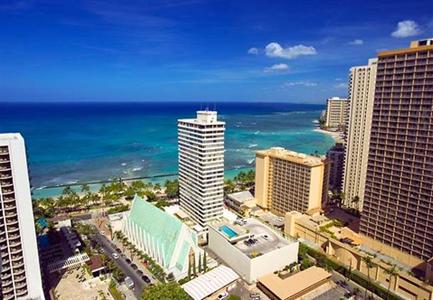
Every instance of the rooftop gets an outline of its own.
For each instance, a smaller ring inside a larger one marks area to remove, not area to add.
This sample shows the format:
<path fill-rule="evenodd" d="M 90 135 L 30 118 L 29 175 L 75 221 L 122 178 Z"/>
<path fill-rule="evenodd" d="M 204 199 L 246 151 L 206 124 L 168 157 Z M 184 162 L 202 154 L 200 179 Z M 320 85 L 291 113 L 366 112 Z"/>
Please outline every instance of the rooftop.
<path fill-rule="evenodd" d="M 277 234 L 270 228 L 258 221 L 250 217 L 249 219 L 245 220 L 245 224 L 240 225 L 238 224 L 234 224 L 228 220 L 223 220 L 215 222 L 211 225 L 214 229 L 222 235 L 235 247 L 247 256 L 251 258 L 274 251 L 275 250 L 286 246 L 290 244 L 290 242 Z"/>
<path fill-rule="evenodd" d="M 274 147 L 267 150 L 261 150 L 256 152 L 257 155 L 268 156 L 280 159 L 307 166 L 312 167 L 323 165 L 323 160 L 319 157 L 313 156 L 284 149 L 280 147 Z"/>
<path fill-rule="evenodd" d="M 227 195 L 227 197 L 239 203 L 242 203 L 249 200 L 254 200 L 254 196 L 248 191 L 243 191 L 239 192 L 233 193 Z"/>
<path fill-rule="evenodd" d="M 207 125 L 213 124 L 218 125 L 223 125 L 226 123 L 225 122 L 217 120 L 217 112 L 215 111 L 210 111 L 204 110 L 206 111 L 201 110 L 203 111 L 197 111 L 197 118 L 193 119 L 192 118 L 188 119 L 179 119 L 178 122 L 191 123 Z"/>
<path fill-rule="evenodd" d="M 347 98 L 333 97 L 329 98 L 328 97 L 328 101 L 347 101 Z"/>
<path fill-rule="evenodd" d="M 175 252 L 178 241 L 182 248 L 182 252 L 179 264 L 182 265 L 189 249 L 188 241 L 180 241 L 181 236 L 182 226 L 186 226 L 181 221 L 174 216 L 169 214 L 136 195 L 134 198 L 131 209 L 127 217 L 128 221 L 133 223 L 141 230 L 146 233 L 147 237 L 151 239 L 156 243 L 156 240 L 163 253 L 163 261 L 167 264 L 170 262 Z M 196 239 L 196 238 L 191 232 L 191 237 Z"/>
<path fill-rule="evenodd" d="M 314 266 L 305 270 L 283 279 L 276 274 L 271 273 L 260 278 L 258 282 L 280 299 L 294 299 L 298 295 L 304 292 L 320 283 L 320 282 L 325 281 L 331 277 L 331 274 L 319 267 Z"/>
<path fill-rule="evenodd" d="M 182 286 L 187 293 L 195 300 L 200 300 L 205 298 L 223 288 L 238 279 L 240 277 L 233 270 L 228 267 L 222 265 L 188 282 Z"/>

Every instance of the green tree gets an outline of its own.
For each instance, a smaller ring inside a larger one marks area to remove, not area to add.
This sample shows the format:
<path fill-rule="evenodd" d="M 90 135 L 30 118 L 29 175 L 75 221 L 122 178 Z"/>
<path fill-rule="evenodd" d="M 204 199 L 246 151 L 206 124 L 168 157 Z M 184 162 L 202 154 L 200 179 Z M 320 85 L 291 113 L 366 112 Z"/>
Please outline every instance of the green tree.
<path fill-rule="evenodd" d="M 167 197 L 170 198 L 174 198 L 178 197 L 179 193 L 179 185 L 178 180 L 174 180 L 174 181 L 167 180 L 164 185 L 165 187 L 165 192 Z"/>
<path fill-rule="evenodd" d="M 90 192 L 90 186 L 87 184 L 85 183 L 81 185 L 81 191 L 82 193 L 86 193 Z"/>
<path fill-rule="evenodd" d="M 174 282 L 169 282 L 167 283 L 160 283 L 156 285 L 145 288 L 142 294 L 142 299 L 149 300 L 174 300 L 172 299 L 181 300 L 190 300 L 189 296 L 182 288 L 178 283 Z"/>
<path fill-rule="evenodd" d="M 389 299 L 390 292 L 391 286 L 391 282 L 392 278 L 397 276 L 398 274 L 398 269 L 394 264 L 393 266 L 389 268 L 384 270 L 385 274 L 387 274 L 389 276 L 388 289 L 387 299 Z"/>
<path fill-rule="evenodd" d="M 362 261 L 365 265 L 367 269 L 368 284 L 370 287 L 371 283 L 370 270 L 371 269 L 374 267 L 374 264 L 371 257 L 369 256 L 367 256 L 362 258 Z M 367 289 L 365 289 L 365 297 L 367 300 Z"/>
<path fill-rule="evenodd" d="M 235 184 L 232 180 L 228 179 L 229 180 L 225 180 L 224 188 L 224 192 L 227 194 L 233 193 L 235 189 L 236 185 Z"/>

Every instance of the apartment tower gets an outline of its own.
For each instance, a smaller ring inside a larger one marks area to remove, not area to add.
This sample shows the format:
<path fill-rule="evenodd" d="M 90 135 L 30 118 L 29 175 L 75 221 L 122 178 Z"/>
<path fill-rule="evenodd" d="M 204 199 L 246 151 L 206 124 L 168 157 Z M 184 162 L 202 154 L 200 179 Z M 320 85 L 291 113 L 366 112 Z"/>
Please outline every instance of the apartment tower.
<path fill-rule="evenodd" d="M 328 128 L 332 128 L 341 129 L 345 126 L 347 119 L 348 107 L 348 103 L 347 99 L 343 98 L 335 97 L 327 99 L 326 120 L 325 126 Z"/>
<path fill-rule="evenodd" d="M 344 146 L 342 142 L 337 142 L 327 153 L 327 157 L 329 161 L 329 188 L 333 191 L 341 192 L 342 178 L 343 174 L 344 162 L 345 150 Z"/>
<path fill-rule="evenodd" d="M 368 65 L 350 68 L 349 83 L 349 111 L 346 129 L 346 151 L 344 164 L 343 187 L 343 191 L 345 194 L 345 201 L 344 205 L 362 211 L 365 186 L 371 125 L 374 99 L 377 65 L 377 58 L 369 60 Z"/>
<path fill-rule="evenodd" d="M 295 210 L 304 213 L 313 214 L 320 211 L 323 197 L 323 193 L 327 193 L 327 184 L 324 184 L 324 178 L 327 171 L 326 166 L 327 162 L 319 157 L 311 156 L 290 151 L 283 148 L 276 147 L 270 149 L 256 152 L 256 161 L 255 196 L 257 205 L 278 215 L 283 216 L 288 212 Z"/>
<path fill-rule="evenodd" d="M 363 213 L 359 231 L 374 242 L 380 242 L 423 260 L 429 260 L 433 255 L 433 89 L 433 39 L 411 42 L 410 48 L 383 52 L 378 54 L 376 87 L 373 111 Z"/>
<path fill-rule="evenodd" d="M 225 122 L 217 121 L 217 111 L 197 111 L 197 119 L 182 119 L 178 120 L 179 175 L 180 203 L 181 208 L 195 221 L 202 226 L 222 216 L 224 195 L 224 140 Z"/>
<path fill-rule="evenodd" d="M 0 299 L 44 299 L 35 229 L 29 180 L 24 140 L 20 134 L 0 134 L 0 239 L 1 273 Z"/>

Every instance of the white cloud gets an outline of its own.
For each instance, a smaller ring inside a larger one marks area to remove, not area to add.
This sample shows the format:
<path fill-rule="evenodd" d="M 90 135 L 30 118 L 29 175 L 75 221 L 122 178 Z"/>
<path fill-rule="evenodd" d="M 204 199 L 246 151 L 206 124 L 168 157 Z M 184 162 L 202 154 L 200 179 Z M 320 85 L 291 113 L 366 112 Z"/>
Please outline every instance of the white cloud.
<path fill-rule="evenodd" d="M 393 37 L 400 38 L 404 38 L 408 37 L 415 36 L 421 33 L 421 31 L 417 23 L 411 20 L 404 20 L 406 21 L 402 21 L 398 22 L 397 29 L 391 34 Z"/>
<path fill-rule="evenodd" d="M 266 67 L 264 70 L 264 72 L 268 73 L 277 72 L 283 72 L 288 70 L 289 68 L 290 67 L 286 64 L 282 63 L 278 64 L 275 64 L 269 67 Z"/>
<path fill-rule="evenodd" d="M 258 48 L 254 47 L 253 47 L 249 49 L 247 53 L 249 54 L 256 55 L 259 53 Z"/>
<path fill-rule="evenodd" d="M 365 42 L 361 39 L 356 39 L 348 43 L 351 45 L 363 45 L 364 43 Z"/>
<path fill-rule="evenodd" d="M 282 84 L 283 89 L 285 87 L 302 86 L 309 87 L 313 87 L 319 85 L 315 82 L 307 81 L 292 81 L 290 82 L 286 82 Z"/>
<path fill-rule="evenodd" d="M 334 88 L 339 89 L 347 89 L 348 85 L 347 87 L 347 83 L 337 83 L 339 84 L 335 84 L 334 87 Z"/>
<path fill-rule="evenodd" d="M 299 56 L 304 55 L 313 55 L 317 54 L 316 49 L 312 46 L 308 46 L 302 45 L 302 44 L 290 47 L 283 48 L 280 44 L 275 42 L 270 42 L 265 48 L 265 52 L 268 57 L 276 57 L 289 59 L 293 59 Z"/>

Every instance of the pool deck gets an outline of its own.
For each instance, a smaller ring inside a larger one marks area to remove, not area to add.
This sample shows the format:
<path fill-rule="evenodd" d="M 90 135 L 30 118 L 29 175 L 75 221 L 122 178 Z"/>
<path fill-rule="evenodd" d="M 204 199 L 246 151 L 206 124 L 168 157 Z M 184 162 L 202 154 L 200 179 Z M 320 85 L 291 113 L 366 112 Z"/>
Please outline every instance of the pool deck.
<path fill-rule="evenodd" d="M 267 226 L 252 218 L 248 218 L 245 225 L 241 225 L 233 224 L 228 221 L 223 221 L 215 225 L 214 228 L 217 228 L 225 238 L 231 242 L 234 246 L 250 258 L 252 253 L 259 253 L 264 254 L 286 246 L 291 242 L 280 236 Z M 219 228 L 227 226 L 239 235 L 231 238 Z M 254 245 L 250 245 L 243 243 L 251 236 L 258 241 Z"/>

